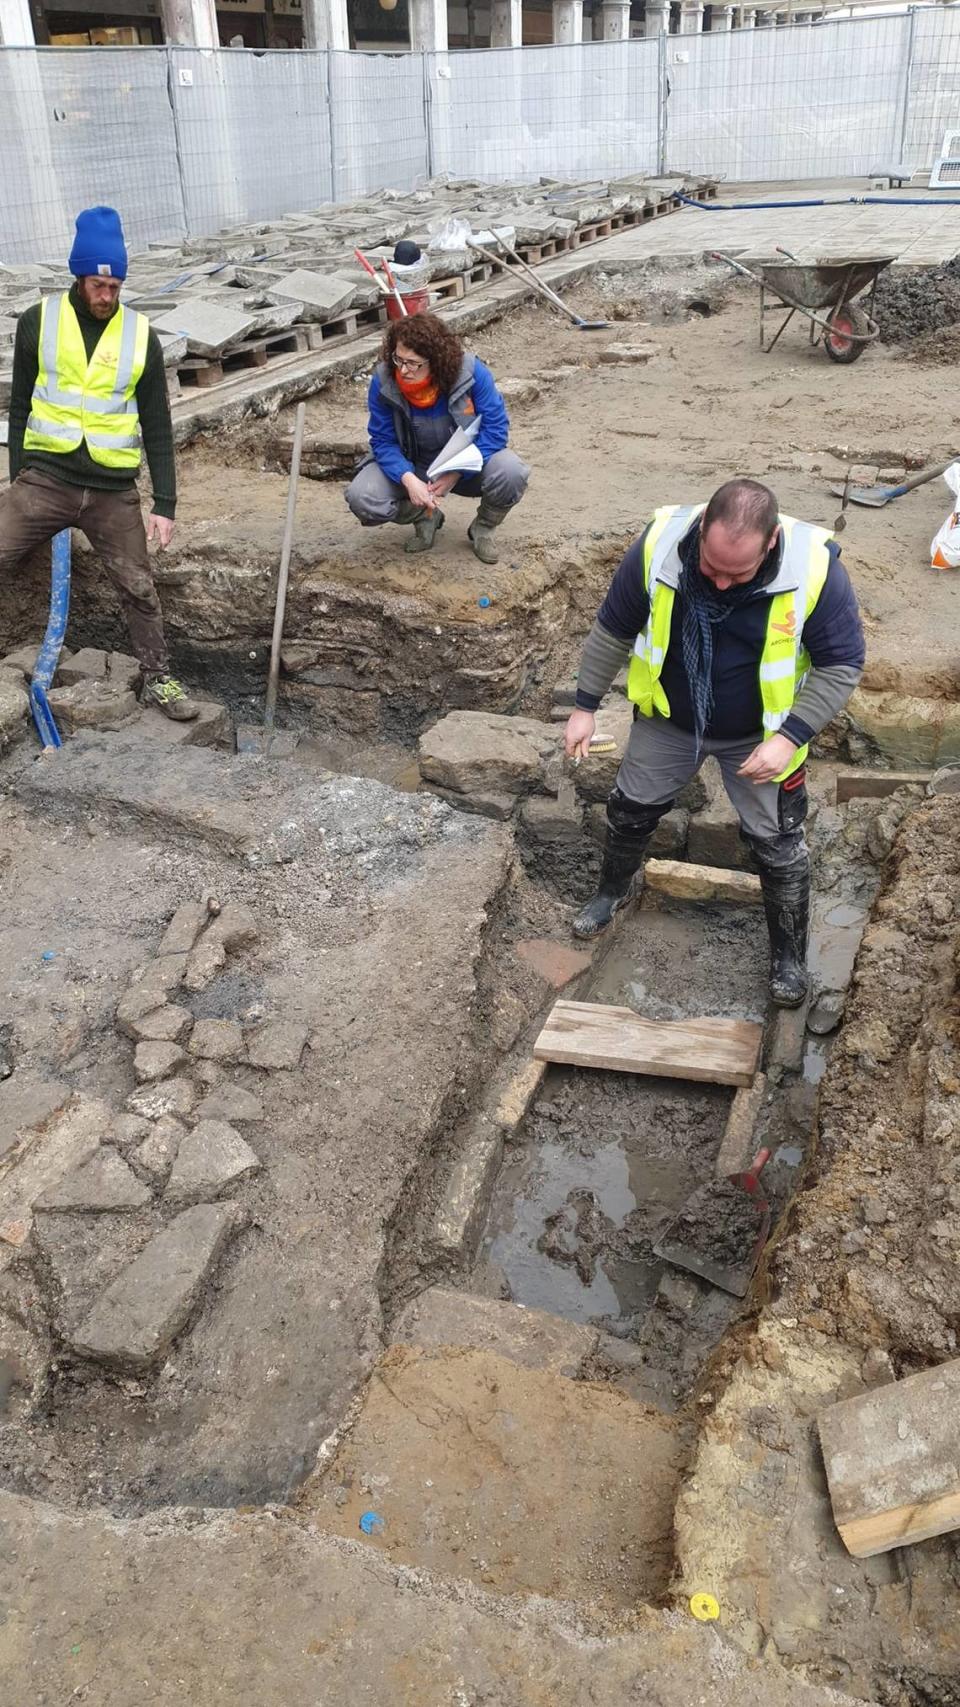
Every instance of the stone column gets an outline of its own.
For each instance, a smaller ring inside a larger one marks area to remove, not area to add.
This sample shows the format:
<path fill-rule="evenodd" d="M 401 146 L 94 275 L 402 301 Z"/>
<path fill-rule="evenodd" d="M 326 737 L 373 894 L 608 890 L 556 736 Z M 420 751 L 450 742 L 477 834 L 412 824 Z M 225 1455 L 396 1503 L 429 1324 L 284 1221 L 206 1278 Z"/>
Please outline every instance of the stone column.
<path fill-rule="evenodd" d="M 491 0 L 490 46 L 494 48 L 517 47 L 522 46 L 522 0 Z"/>
<path fill-rule="evenodd" d="M 214 0 L 161 0 L 161 14 L 165 41 L 170 44 L 204 49 L 219 48 L 220 41 Z"/>
<path fill-rule="evenodd" d="M 330 49 L 348 51 L 350 46 L 347 5 L 346 0 L 302 0 L 303 46 L 309 49 Z"/>
<path fill-rule="evenodd" d="M 730 6 L 713 6 L 711 10 L 711 32 L 722 33 L 730 31 L 733 26 L 734 8 Z"/>
<path fill-rule="evenodd" d="M 608 41 L 618 41 L 630 39 L 630 0 L 603 0 L 601 11 L 602 26 L 601 31 L 601 39 Z"/>
<path fill-rule="evenodd" d="M 670 7 L 669 0 L 646 0 L 644 26 L 644 35 L 646 39 L 654 39 L 661 34 L 669 35 L 670 21 Z"/>
<path fill-rule="evenodd" d="M 409 8 L 410 28 L 410 44 L 413 51 L 446 53 L 448 46 L 447 0 L 410 0 Z"/>
<path fill-rule="evenodd" d="M 554 45 L 568 45 L 581 42 L 583 38 L 583 0 L 553 0 L 552 11 Z"/>
<path fill-rule="evenodd" d="M 688 0 L 682 0 L 680 26 L 680 35 L 702 34 L 704 6 L 699 3 L 688 3 Z"/>
<path fill-rule="evenodd" d="M 0 0 L 0 44 L 7 46 L 34 46 L 35 36 L 29 0 Z"/>

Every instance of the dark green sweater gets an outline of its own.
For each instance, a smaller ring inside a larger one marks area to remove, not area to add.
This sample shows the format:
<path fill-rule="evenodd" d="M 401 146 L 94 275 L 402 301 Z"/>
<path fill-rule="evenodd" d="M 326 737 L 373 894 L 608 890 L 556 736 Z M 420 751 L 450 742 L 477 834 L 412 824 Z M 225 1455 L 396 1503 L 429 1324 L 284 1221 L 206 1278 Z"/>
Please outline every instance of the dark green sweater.
<path fill-rule="evenodd" d="M 135 483 L 135 472 L 108 468 L 91 458 L 85 440 L 76 450 L 62 454 L 23 449 L 23 441 L 38 371 L 40 310 L 40 303 L 22 313 L 17 326 L 9 417 L 9 461 L 11 482 L 23 467 L 36 467 L 67 483 L 100 490 L 129 490 Z M 151 478 L 155 513 L 173 520 L 176 507 L 176 481 L 173 438 L 162 351 L 155 331 L 149 331 L 145 368 L 136 389 L 140 425 Z M 76 311 L 89 361 L 107 323 L 88 313 L 74 286 L 68 298 Z"/>

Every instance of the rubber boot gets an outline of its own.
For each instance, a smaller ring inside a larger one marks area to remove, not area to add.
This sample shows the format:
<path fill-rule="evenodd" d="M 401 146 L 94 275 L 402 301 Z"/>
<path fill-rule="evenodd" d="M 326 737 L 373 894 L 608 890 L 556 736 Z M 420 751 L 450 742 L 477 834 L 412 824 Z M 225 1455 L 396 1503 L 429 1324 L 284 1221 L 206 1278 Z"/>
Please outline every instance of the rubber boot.
<path fill-rule="evenodd" d="M 444 524 L 445 516 L 438 507 L 431 511 L 417 510 L 414 519 L 414 536 L 406 542 L 404 548 L 406 553 L 411 554 L 429 551 L 433 546 L 437 535 Z"/>
<path fill-rule="evenodd" d="M 628 841 L 609 828 L 597 893 L 586 903 L 572 923 L 572 932 L 579 938 L 588 939 L 596 937 L 606 930 L 617 913 L 628 900 L 633 879 L 643 862 L 643 857 L 650 835 Z"/>
<path fill-rule="evenodd" d="M 804 854 L 783 867 L 771 866 L 757 860 L 771 950 L 770 995 L 774 1005 L 790 1008 L 799 1007 L 805 1000 L 809 987 L 809 975 L 806 964 L 810 908 L 810 869 L 808 856 Z"/>
<path fill-rule="evenodd" d="M 468 537 L 475 555 L 483 564 L 494 565 L 500 560 L 493 534 L 494 530 L 499 527 L 508 514 L 508 510 L 495 507 L 486 498 L 482 498 L 476 517 L 468 529 Z"/>

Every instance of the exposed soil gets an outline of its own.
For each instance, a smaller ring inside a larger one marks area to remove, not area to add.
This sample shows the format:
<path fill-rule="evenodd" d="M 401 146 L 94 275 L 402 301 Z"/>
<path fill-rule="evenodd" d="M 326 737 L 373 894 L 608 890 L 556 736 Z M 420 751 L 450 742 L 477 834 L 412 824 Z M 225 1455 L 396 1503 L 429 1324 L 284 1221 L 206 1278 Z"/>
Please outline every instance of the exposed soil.
<path fill-rule="evenodd" d="M 885 270 L 878 280 L 876 300 L 876 317 L 881 329 L 881 338 L 888 343 L 910 345 L 960 321 L 960 256 L 934 268 L 915 269 L 897 268 Z"/>

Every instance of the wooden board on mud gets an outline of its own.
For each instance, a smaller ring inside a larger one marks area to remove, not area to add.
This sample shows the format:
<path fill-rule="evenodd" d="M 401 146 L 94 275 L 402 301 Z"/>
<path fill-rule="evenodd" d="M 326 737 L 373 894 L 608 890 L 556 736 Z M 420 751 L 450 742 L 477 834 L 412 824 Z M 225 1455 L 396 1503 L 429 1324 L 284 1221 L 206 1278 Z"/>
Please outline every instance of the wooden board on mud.
<path fill-rule="evenodd" d="M 835 1522 L 846 1548 L 856 1557 L 868 1557 L 960 1528 L 960 1358 L 832 1405 L 817 1421 Z"/>
<path fill-rule="evenodd" d="M 534 1047 L 534 1058 L 555 1063 L 741 1086 L 751 1085 L 758 1063 L 763 1027 L 752 1022 L 710 1017 L 680 1021 L 650 1021 L 627 1008 L 562 1000 L 556 1003 Z"/>

